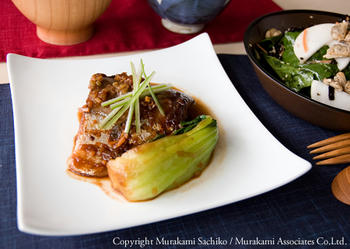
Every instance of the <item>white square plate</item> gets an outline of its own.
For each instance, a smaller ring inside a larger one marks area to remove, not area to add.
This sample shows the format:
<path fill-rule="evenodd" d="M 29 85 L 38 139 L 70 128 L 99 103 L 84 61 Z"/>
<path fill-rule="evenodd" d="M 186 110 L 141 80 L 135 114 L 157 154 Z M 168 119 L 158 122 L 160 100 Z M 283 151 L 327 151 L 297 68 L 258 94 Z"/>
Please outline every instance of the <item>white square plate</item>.
<path fill-rule="evenodd" d="M 13 104 L 15 132 L 17 178 L 18 227 L 21 231 L 35 234 L 50 235 L 71 235 L 93 233 L 124 228 L 158 221 L 193 213 L 235 202 L 272 190 L 297 178 L 309 170 L 311 166 L 308 162 L 293 154 L 276 140 L 257 119 L 239 95 L 227 76 L 217 57 L 207 34 L 202 34 L 180 45 L 157 51 L 121 57 L 99 59 L 73 60 L 37 59 L 11 54 L 7 58 Z M 201 176 L 174 190 L 166 193 L 151 201 L 132 203 L 111 198 L 95 185 L 71 178 L 66 172 L 66 161 L 72 150 L 74 136 L 78 129 L 77 108 L 83 105 L 88 94 L 88 85 L 91 75 L 98 72 L 110 75 L 126 71 L 130 73 L 130 60 L 137 64 L 141 57 L 144 61 L 148 71 L 157 71 L 153 81 L 169 83 L 200 99 L 209 106 L 217 119 L 220 130 L 220 139 L 211 163 Z"/>

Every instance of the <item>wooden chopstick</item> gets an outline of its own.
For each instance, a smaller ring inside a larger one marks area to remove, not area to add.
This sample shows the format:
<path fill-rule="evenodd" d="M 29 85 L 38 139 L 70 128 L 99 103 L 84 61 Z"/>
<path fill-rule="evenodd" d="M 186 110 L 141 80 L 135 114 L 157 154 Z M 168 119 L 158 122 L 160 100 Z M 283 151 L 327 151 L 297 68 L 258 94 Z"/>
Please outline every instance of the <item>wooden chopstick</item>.
<path fill-rule="evenodd" d="M 307 148 L 314 148 L 326 145 L 340 141 L 350 138 L 350 133 L 347 133 L 343 134 L 336 136 L 323 140 L 317 142 L 307 146 Z"/>
<path fill-rule="evenodd" d="M 332 158 L 320 161 L 316 163 L 316 165 L 320 165 L 335 164 L 348 163 L 350 160 L 350 154 L 345 154 L 347 155 L 342 155 Z"/>
<path fill-rule="evenodd" d="M 350 139 L 346 140 L 344 140 L 330 144 L 320 147 L 311 151 L 310 150 L 310 154 L 326 152 L 332 150 L 339 149 L 345 147 L 350 146 Z"/>
<path fill-rule="evenodd" d="M 312 158 L 315 160 L 319 159 L 323 159 L 333 157 L 342 155 L 346 154 L 350 154 L 350 146 L 349 146 L 342 148 L 331 151 L 318 155 Z"/>

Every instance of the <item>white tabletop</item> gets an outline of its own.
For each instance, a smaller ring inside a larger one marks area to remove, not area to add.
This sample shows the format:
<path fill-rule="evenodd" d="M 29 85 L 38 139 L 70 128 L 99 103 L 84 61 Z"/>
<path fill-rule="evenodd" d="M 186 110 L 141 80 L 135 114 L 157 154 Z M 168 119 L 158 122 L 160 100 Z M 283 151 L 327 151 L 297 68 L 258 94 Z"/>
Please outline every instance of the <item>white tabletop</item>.
<path fill-rule="evenodd" d="M 345 14 L 350 14 L 350 0 L 331 0 L 333 1 L 325 0 L 272 0 L 284 9 L 306 9 L 321 10 L 340 13 Z M 218 44 L 214 45 L 214 48 L 217 53 L 236 54 L 245 54 L 243 42 L 234 42 L 236 43 Z M 0 63 L 0 83 L 9 83 L 6 66 L 6 63 L 2 62 L 4 63 Z M 134 51 L 128 52 L 103 54 L 88 56 L 84 56 L 84 58 L 96 58 L 117 56 L 124 55 L 132 53 L 136 53 L 140 51 Z M 69 57 L 72 58 L 82 58 L 80 57 Z"/>

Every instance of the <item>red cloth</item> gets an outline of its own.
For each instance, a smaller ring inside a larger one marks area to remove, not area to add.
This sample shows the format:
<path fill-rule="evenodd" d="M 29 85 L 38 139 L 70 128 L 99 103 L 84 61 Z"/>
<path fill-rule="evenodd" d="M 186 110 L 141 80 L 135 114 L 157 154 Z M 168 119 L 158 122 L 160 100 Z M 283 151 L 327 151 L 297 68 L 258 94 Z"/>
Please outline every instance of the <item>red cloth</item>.
<path fill-rule="evenodd" d="M 33 57 L 43 58 L 86 55 L 126 51 L 152 49 L 168 47 L 185 41 L 196 35 L 185 35 L 173 33 L 163 28 L 160 22 L 160 18 L 151 8 L 146 0 L 112 0 L 111 4 L 106 11 L 96 22 L 96 34 L 88 41 L 77 45 L 67 46 L 58 46 L 47 44 L 37 38 L 34 25 L 20 13 L 10 0 L 0 0 L 0 61 L 5 61 L 7 53 L 15 53 Z M 250 22 L 254 19 L 264 14 L 282 9 L 270 0 L 232 0 L 221 14 L 209 24 L 206 27 L 203 31 L 209 33 L 213 43 L 222 43 L 233 42 L 242 40 L 244 32 Z"/>

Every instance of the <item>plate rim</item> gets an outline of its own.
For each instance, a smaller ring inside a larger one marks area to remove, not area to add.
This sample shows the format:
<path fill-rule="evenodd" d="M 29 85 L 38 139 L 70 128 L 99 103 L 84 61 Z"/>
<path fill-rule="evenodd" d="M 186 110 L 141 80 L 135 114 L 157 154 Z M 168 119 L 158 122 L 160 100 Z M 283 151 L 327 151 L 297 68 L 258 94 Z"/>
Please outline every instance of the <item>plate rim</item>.
<path fill-rule="evenodd" d="M 252 113 L 257 121 L 257 122 L 261 123 L 265 130 L 282 146 L 291 153 L 303 161 L 303 169 L 291 177 L 286 181 L 269 187 L 265 189 L 262 189 L 253 194 L 247 194 L 237 200 L 230 200 L 222 201 L 218 204 L 217 202 L 213 202 L 205 208 L 200 208 L 196 210 L 177 215 L 169 214 L 167 218 L 152 219 L 152 221 L 147 221 L 128 226 L 121 226 L 117 228 L 106 230 L 93 231 L 85 233 L 78 232 L 76 233 L 58 233 L 54 231 L 50 231 L 29 225 L 31 224 L 26 224 L 22 208 L 23 208 L 23 204 L 21 205 L 23 198 L 21 191 L 22 185 L 22 180 L 23 176 L 20 169 L 21 168 L 16 166 L 21 163 L 22 159 L 17 157 L 20 146 L 15 146 L 15 150 L 16 156 L 15 155 L 17 194 L 17 224 L 20 231 L 27 233 L 41 235 L 60 236 L 77 235 L 88 234 L 118 230 L 167 220 L 206 211 L 215 208 L 238 202 L 274 190 L 293 181 L 303 175 L 311 169 L 311 163 L 292 152 L 286 147 L 275 137 L 271 133 L 257 117 L 252 111 Z M 11 70 L 12 61 L 14 58 L 19 59 L 28 58 L 32 60 L 38 60 L 42 61 L 49 60 L 66 60 L 70 61 L 72 59 L 43 59 L 30 57 L 11 53 L 12 54 L 8 54 L 8 61 L 7 65 L 9 73 L 13 112 L 13 117 L 15 129 L 15 145 L 19 143 L 17 118 L 16 117 L 18 114 L 16 110 L 16 94 L 14 88 L 16 87 L 12 81 Z M 208 34 L 207 33 L 203 33 L 183 43 L 171 47 L 158 50 L 137 53 L 130 55 L 125 55 L 112 57 L 107 58 L 115 58 L 127 57 L 155 52 L 156 51 L 166 50 L 185 45 L 196 39 L 202 39 L 210 45 L 211 49 L 210 53 L 214 53 L 216 55 Z M 216 64 L 220 65 L 220 69 L 224 74 L 227 82 L 231 83 L 231 87 L 235 88 L 221 64 L 217 56 L 216 57 Z M 89 60 L 105 60 L 106 58 L 94 58 L 80 59 L 77 60 L 91 61 Z M 241 97 L 244 103 L 246 104 L 242 97 Z M 250 111 L 252 110 L 248 107 Z"/>

